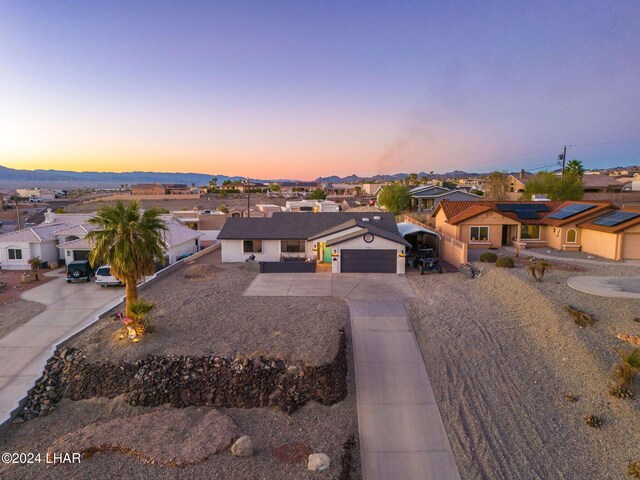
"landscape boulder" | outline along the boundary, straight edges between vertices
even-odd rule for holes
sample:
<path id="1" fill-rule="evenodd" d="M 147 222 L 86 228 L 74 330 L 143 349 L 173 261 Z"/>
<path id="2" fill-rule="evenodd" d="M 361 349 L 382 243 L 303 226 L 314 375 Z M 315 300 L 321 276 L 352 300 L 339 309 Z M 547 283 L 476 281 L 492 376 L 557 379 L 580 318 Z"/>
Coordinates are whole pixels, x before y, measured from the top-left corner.
<path id="1" fill-rule="evenodd" d="M 318 453 L 309 455 L 308 466 L 308 470 L 315 471 L 323 471 L 329 468 L 330 464 L 330 458 L 326 454 L 322 453 Z"/>
<path id="2" fill-rule="evenodd" d="M 234 456 L 241 457 L 247 457 L 252 456 L 254 452 L 253 443 L 251 439 L 248 435 L 244 435 L 235 441 L 231 447 L 231 451 Z"/>

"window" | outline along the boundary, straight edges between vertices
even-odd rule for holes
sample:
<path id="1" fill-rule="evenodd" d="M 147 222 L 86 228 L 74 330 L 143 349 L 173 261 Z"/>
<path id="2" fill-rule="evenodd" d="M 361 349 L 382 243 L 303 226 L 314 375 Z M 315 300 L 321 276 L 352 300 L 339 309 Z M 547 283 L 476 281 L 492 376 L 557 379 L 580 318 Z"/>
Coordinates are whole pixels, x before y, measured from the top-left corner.
<path id="1" fill-rule="evenodd" d="M 485 226 L 481 227 L 478 226 L 474 227 L 470 227 L 470 241 L 488 241 L 489 235 L 489 227 Z"/>
<path id="2" fill-rule="evenodd" d="M 576 243 L 577 239 L 577 233 L 576 229 L 569 229 L 567 232 L 567 243 Z"/>
<path id="3" fill-rule="evenodd" d="M 303 240 L 291 240 L 287 241 L 281 241 L 281 253 L 294 253 L 305 252 L 305 245 L 307 243 Z"/>
<path id="4" fill-rule="evenodd" d="M 243 241 L 243 252 L 246 253 L 262 253 L 262 240 L 247 240 Z"/>
<path id="5" fill-rule="evenodd" d="M 23 258 L 22 255 L 22 250 L 20 249 L 14 249 L 10 248 L 9 250 L 8 248 L 8 256 L 9 260 L 20 260 Z"/>
<path id="6" fill-rule="evenodd" d="M 527 240 L 528 239 L 536 240 L 540 239 L 540 225 L 521 225 L 521 239 Z"/>

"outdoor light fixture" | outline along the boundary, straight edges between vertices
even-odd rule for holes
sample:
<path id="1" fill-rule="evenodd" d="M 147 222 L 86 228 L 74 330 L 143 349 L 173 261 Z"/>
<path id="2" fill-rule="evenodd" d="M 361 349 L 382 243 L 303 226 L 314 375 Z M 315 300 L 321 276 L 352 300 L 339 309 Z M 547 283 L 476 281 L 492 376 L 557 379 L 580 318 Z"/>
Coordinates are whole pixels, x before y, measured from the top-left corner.
<path id="1" fill-rule="evenodd" d="M 399 253 L 399 257 L 406 257 L 406 254 L 404 250 L 403 250 Z"/>
<path id="2" fill-rule="evenodd" d="M 336 250 L 338 249 L 334 249 L 332 255 L 334 257 L 338 257 L 339 255 L 338 251 Z"/>

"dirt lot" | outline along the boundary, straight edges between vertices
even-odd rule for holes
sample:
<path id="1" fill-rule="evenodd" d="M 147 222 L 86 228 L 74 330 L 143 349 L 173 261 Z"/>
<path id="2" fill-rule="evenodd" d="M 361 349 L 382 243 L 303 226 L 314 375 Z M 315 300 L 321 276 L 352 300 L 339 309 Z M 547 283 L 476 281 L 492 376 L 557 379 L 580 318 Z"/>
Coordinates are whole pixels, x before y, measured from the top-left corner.
<path id="1" fill-rule="evenodd" d="M 551 270 L 540 283 L 534 283 L 524 267 L 508 270 L 485 264 L 481 278 L 466 279 L 460 274 L 408 277 L 420 294 L 407 303 L 462 479 L 556 479 L 627 479 L 627 463 L 640 460 L 638 445 L 638 426 L 640 422 L 640 380 L 635 380 L 636 399 L 619 399 L 608 395 L 610 368 L 618 359 L 612 348 L 624 346 L 615 337 L 620 332 L 640 334 L 640 324 L 633 320 L 640 312 L 640 301 L 598 297 L 573 290 L 565 282 L 569 276 L 583 274 L 566 268 Z M 579 265 L 586 275 L 638 275 L 639 268 Z M 597 320 L 593 326 L 580 328 L 563 309 L 563 305 L 571 305 L 592 315 Z M 601 416 L 601 429 L 589 427 L 583 417 L 592 414 Z"/>
<path id="2" fill-rule="evenodd" d="M 21 282 L 21 276 L 25 273 L 32 273 L 32 272 L 5 270 L 0 271 L 0 282 L 6 283 L 7 287 L 3 293 L 0 293 L 0 305 L 7 301 L 19 299 L 20 295 L 24 292 L 52 280 L 54 277 L 45 276 L 44 273 L 51 271 L 48 269 L 46 270 L 40 270 L 36 272 L 39 280 L 23 284 Z"/>
<path id="3" fill-rule="evenodd" d="M 219 250 L 188 263 L 151 285 L 139 295 L 157 304 L 153 314 L 155 332 L 148 334 L 140 344 L 116 340 L 120 322 L 105 317 L 70 342 L 71 346 L 81 349 L 94 361 L 131 361 L 150 354 L 167 355 L 250 354 L 260 349 L 273 354 L 278 353 L 292 361 L 306 360 L 312 363 L 323 363 L 332 359 L 337 349 L 340 328 L 349 326 L 349 315 L 347 303 L 340 298 L 322 297 L 245 297 L 241 295 L 257 274 L 244 264 L 222 264 Z M 123 305 L 113 311 L 123 311 Z"/>
<path id="4" fill-rule="evenodd" d="M 293 360 L 306 360 L 318 363 L 332 359 L 338 345 L 338 329 L 344 326 L 350 338 L 348 309 L 345 301 L 336 298 L 242 297 L 242 292 L 257 274 L 243 265 L 221 264 L 217 253 L 184 266 L 148 288 L 142 295 L 158 303 L 155 319 L 156 332 L 148 334 L 141 343 L 136 344 L 115 340 L 115 332 L 119 325 L 111 319 L 103 319 L 70 343 L 84 350 L 91 361 L 107 360 L 114 362 L 139 358 L 148 354 L 250 354 L 257 350 L 282 353 Z M 98 453 L 76 465 L 65 465 L 47 468 L 43 466 L 0 466 L 0 477 L 4 479 L 93 479 L 97 478 L 158 479 L 330 479 L 339 473 L 343 442 L 358 431 L 353 368 L 350 363 L 348 377 L 348 397 L 330 408 L 311 402 L 291 415 L 269 408 L 241 409 L 224 409 L 243 433 L 252 436 L 257 454 L 249 458 L 235 458 L 227 449 L 202 464 L 178 467 L 144 463 L 134 456 L 118 453 Z M 61 436 L 101 421 L 148 412 L 153 409 L 129 406 L 120 397 L 115 399 L 63 400 L 52 414 L 12 426 L 0 438 L 3 451 L 43 452 Z M 293 442 L 315 453 L 326 453 L 331 458 L 331 466 L 326 472 L 309 472 L 304 464 L 287 464 L 277 458 L 273 449 Z M 355 453 L 355 478 L 360 478 L 357 447 Z M 188 436 L 174 448 L 181 449 Z M 347 358 L 353 358 L 350 344 Z M 295 447 L 284 447 L 284 451 L 293 451 Z"/>

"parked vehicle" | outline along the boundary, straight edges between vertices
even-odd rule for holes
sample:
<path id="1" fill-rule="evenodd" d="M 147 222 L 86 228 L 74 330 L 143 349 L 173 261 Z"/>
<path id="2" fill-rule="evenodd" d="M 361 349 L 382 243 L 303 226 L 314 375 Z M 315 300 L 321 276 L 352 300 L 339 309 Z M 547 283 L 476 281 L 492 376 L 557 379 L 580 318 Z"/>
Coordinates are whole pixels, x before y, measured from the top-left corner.
<path id="1" fill-rule="evenodd" d="M 78 261 L 74 261 L 67 264 L 67 268 L 66 279 L 67 283 L 78 282 L 83 281 L 90 282 L 90 277 L 94 276 L 94 272 L 88 260 L 80 260 Z"/>
<path id="2" fill-rule="evenodd" d="M 96 271 L 95 278 L 95 283 L 103 287 L 112 286 L 120 286 L 124 285 L 121 281 L 117 279 L 112 275 L 110 269 L 109 265 L 99 267 Z"/>

